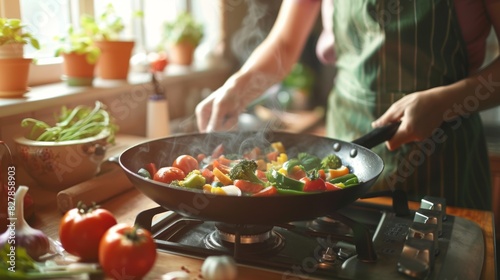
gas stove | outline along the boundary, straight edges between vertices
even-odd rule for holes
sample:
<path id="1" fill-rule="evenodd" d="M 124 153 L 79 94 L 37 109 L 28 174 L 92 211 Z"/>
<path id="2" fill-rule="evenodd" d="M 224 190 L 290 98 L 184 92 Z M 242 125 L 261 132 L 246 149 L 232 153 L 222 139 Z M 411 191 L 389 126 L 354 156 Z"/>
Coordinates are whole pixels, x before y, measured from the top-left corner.
<path id="1" fill-rule="evenodd" d="M 237 263 L 257 269 L 270 270 L 281 274 L 283 279 L 406 279 L 410 278 L 423 279 L 479 279 L 484 259 L 485 241 L 480 227 L 472 221 L 459 217 L 446 214 L 446 200 L 435 197 L 423 197 L 418 210 L 409 210 L 405 198 L 395 195 L 392 207 L 358 201 L 332 214 L 307 221 L 296 221 L 284 224 L 268 225 L 234 225 L 188 218 L 162 207 L 153 208 L 139 213 L 136 218 L 136 223 L 152 232 L 159 251 L 203 259 L 211 255 L 228 255 L 233 257 Z"/>

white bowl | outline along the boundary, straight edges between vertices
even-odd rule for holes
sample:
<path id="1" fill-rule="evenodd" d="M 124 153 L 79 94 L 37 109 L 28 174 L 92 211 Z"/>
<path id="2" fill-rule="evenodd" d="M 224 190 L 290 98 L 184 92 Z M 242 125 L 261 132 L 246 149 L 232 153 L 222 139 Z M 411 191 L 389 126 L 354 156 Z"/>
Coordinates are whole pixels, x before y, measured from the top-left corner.
<path id="1" fill-rule="evenodd" d="M 106 152 L 107 140 L 110 132 L 106 130 L 97 135 L 86 139 L 57 142 L 43 141 L 36 141 L 21 137 L 15 138 L 17 156 L 28 174 L 42 187 L 54 191 L 59 191 L 87 180 L 96 175 L 99 171 L 100 164 L 104 158 Z"/>

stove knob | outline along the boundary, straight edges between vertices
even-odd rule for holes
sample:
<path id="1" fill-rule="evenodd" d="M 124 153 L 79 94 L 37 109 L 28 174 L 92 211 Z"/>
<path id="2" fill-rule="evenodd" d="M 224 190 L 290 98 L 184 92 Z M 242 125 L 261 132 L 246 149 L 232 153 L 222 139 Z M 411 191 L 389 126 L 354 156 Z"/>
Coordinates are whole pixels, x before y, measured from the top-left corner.
<path id="1" fill-rule="evenodd" d="M 425 224 L 437 224 L 438 236 L 442 236 L 442 225 L 443 221 L 442 217 L 442 213 L 441 211 L 425 209 L 420 209 L 415 213 L 414 220 L 412 221 Z"/>
<path id="2" fill-rule="evenodd" d="M 346 242 L 338 241 L 335 246 L 337 249 L 337 255 L 339 259 L 344 260 L 345 260 L 355 255 L 356 253 L 356 246 L 352 244 Z"/>
<path id="3" fill-rule="evenodd" d="M 442 215 L 443 221 L 447 219 L 446 212 L 446 200 L 445 198 L 429 196 L 425 196 L 421 201 L 421 203 L 420 208 L 425 209 L 434 210 L 442 212 Z"/>
<path id="4" fill-rule="evenodd" d="M 399 272 L 414 278 L 420 279 L 424 279 L 428 277 L 430 273 L 434 263 L 434 242 L 426 239 L 408 238 L 405 242 L 403 249 L 401 253 L 400 258 L 397 264 L 397 269 Z"/>
<path id="5" fill-rule="evenodd" d="M 322 253 L 321 261 L 326 262 L 334 262 L 337 258 L 336 259 L 336 254 L 332 247 L 327 247 L 323 254 Z"/>
<path id="6" fill-rule="evenodd" d="M 410 226 L 409 228 L 409 232 L 407 236 L 407 240 L 412 238 L 417 239 L 425 239 L 433 242 L 434 250 L 435 248 L 435 255 L 439 255 L 438 233 L 438 228 L 436 224 L 429 224 L 431 223 L 426 224 L 417 222 L 413 222 Z"/>

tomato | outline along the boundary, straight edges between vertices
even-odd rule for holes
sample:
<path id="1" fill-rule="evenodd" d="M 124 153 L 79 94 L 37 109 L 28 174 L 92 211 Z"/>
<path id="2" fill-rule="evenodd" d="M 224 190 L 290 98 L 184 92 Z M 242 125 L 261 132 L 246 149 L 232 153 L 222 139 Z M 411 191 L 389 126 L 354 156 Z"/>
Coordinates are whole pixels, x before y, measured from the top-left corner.
<path id="1" fill-rule="evenodd" d="M 193 170 L 197 169 L 199 168 L 199 164 L 197 159 L 192 156 L 188 155 L 181 155 L 176 158 L 172 165 L 174 167 L 181 169 L 186 175 Z"/>
<path id="2" fill-rule="evenodd" d="M 323 179 L 319 178 L 311 178 L 306 176 L 306 177 L 301 178 L 300 181 L 304 183 L 303 191 L 305 192 L 320 191 L 325 191 L 326 189 L 325 182 Z"/>
<path id="3" fill-rule="evenodd" d="M 148 163 L 147 165 L 146 163 L 145 169 L 149 172 L 150 176 L 154 176 L 155 173 L 156 175 L 157 170 L 158 170 L 155 163 Z"/>
<path id="4" fill-rule="evenodd" d="M 206 181 L 206 183 L 210 184 L 211 183 L 214 181 L 214 177 L 215 177 L 212 171 L 207 168 L 203 168 L 201 171 L 202 176 L 205 177 Z"/>
<path id="5" fill-rule="evenodd" d="M 327 181 L 326 180 L 325 185 L 327 191 L 333 191 L 340 190 L 343 188 L 335 184 L 331 183 Z"/>
<path id="6" fill-rule="evenodd" d="M 168 60 L 166 54 L 162 53 L 161 53 L 152 61 L 151 62 L 151 70 L 154 72 L 162 72 L 168 64 Z"/>
<path id="7" fill-rule="evenodd" d="M 255 196 L 273 196 L 278 194 L 278 192 L 277 188 L 273 186 L 269 186 L 254 194 L 252 195 Z"/>
<path id="8" fill-rule="evenodd" d="M 63 247 L 67 252 L 80 258 L 80 261 L 91 262 L 98 260 L 98 256 L 99 242 L 106 231 L 118 222 L 112 213 L 105 209 L 98 208 L 96 205 L 88 207 L 80 202 L 77 207 L 66 212 L 61 221 L 59 228 L 59 235 L 60 241 Z"/>
<path id="9" fill-rule="evenodd" d="M 293 179 L 299 180 L 300 179 L 306 176 L 306 171 L 302 168 L 299 166 L 294 166 L 290 172 L 289 172 L 287 176 Z"/>
<path id="10" fill-rule="evenodd" d="M 121 223 L 110 228 L 103 236 L 99 245 L 99 262 L 106 275 L 114 279 L 141 279 L 151 270 L 156 260 L 157 255 L 156 246 L 150 232 L 144 229 Z"/>
<path id="11" fill-rule="evenodd" d="M 180 169 L 176 167 L 161 167 L 154 175 L 153 180 L 165 183 L 170 183 L 175 180 L 181 180 L 185 178 L 185 173 Z"/>
<path id="12" fill-rule="evenodd" d="M 245 180 L 234 180 L 233 184 L 237 187 L 243 192 L 250 193 L 257 193 L 264 189 L 264 186 L 260 184 L 252 182 Z"/>

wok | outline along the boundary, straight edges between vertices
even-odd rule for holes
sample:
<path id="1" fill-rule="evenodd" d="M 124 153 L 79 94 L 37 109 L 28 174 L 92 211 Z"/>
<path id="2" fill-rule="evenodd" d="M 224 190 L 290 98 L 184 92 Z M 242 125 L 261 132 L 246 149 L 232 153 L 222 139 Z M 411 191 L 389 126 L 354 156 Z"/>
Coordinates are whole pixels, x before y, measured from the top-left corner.
<path id="1" fill-rule="evenodd" d="M 148 197 L 164 208 L 174 211 L 184 216 L 203 220 L 246 225 L 255 224 L 264 225 L 311 219 L 326 215 L 346 206 L 359 198 L 369 190 L 384 168 L 384 163 L 378 155 L 369 149 L 391 138 L 399 124 L 393 124 L 373 131 L 352 143 L 319 136 L 270 131 L 262 132 L 224 132 L 188 134 L 151 140 L 135 145 L 123 151 L 119 158 L 119 163 L 135 187 Z M 171 165 L 177 156 L 184 154 L 195 155 L 201 153 L 210 154 L 216 146 L 222 143 L 226 154 L 242 152 L 256 146 L 265 147 L 275 141 L 282 141 L 290 158 L 300 152 L 307 152 L 322 157 L 335 152 L 359 179 L 361 184 L 340 190 L 302 195 L 284 195 L 267 197 L 233 196 L 206 194 L 200 191 L 182 188 L 144 178 L 136 173 L 139 169 L 152 162 L 156 163 L 158 167 Z"/>

